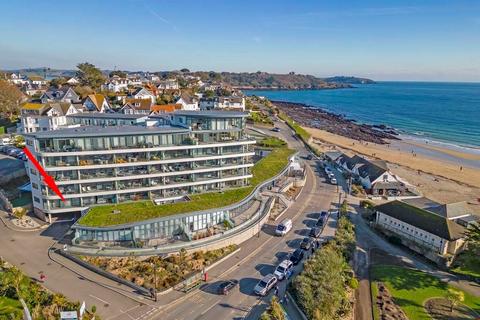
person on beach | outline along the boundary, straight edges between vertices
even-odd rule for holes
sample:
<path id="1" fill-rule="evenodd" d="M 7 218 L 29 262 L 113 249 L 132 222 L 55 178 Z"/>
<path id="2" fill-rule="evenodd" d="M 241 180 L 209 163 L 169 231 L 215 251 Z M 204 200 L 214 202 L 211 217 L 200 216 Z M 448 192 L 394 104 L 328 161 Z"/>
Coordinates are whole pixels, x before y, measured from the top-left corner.
<path id="1" fill-rule="evenodd" d="M 278 297 L 279 295 L 279 287 L 280 286 L 276 285 L 274 293 L 274 295 Z"/>
<path id="2" fill-rule="evenodd" d="M 463 167 L 461 165 L 460 167 L 460 171 L 463 171 Z"/>

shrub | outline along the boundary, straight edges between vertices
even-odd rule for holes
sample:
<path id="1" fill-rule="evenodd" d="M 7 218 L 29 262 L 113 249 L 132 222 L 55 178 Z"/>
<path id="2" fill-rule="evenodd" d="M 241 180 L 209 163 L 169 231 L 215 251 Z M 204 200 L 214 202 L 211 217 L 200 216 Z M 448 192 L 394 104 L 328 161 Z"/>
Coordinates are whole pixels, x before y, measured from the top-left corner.
<path id="1" fill-rule="evenodd" d="M 375 205 L 372 201 L 368 200 L 361 200 L 359 204 L 360 204 L 360 207 L 368 209 L 372 209 L 376 206 Z"/>

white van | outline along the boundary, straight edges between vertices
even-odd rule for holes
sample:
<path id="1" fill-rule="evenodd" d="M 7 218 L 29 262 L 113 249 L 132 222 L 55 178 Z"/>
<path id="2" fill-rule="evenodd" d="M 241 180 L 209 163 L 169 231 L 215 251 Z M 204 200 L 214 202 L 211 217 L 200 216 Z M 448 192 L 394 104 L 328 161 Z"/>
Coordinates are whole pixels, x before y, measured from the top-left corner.
<path id="1" fill-rule="evenodd" d="M 291 230 L 292 226 L 292 221 L 289 219 L 287 219 L 283 221 L 276 227 L 275 234 L 279 236 L 283 236 L 285 235 Z"/>

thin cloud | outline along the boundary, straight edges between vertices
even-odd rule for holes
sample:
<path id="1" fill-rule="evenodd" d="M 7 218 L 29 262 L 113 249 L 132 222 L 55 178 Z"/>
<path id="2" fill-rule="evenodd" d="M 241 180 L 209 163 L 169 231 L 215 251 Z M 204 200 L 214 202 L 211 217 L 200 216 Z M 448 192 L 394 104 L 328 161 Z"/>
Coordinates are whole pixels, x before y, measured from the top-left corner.
<path id="1" fill-rule="evenodd" d="M 155 17 L 159 20 L 165 24 L 166 24 L 173 28 L 172 29 L 176 31 L 178 30 L 177 26 L 170 22 L 170 21 L 163 17 L 150 7 L 144 2 L 143 3 L 144 7 L 151 15 Z"/>

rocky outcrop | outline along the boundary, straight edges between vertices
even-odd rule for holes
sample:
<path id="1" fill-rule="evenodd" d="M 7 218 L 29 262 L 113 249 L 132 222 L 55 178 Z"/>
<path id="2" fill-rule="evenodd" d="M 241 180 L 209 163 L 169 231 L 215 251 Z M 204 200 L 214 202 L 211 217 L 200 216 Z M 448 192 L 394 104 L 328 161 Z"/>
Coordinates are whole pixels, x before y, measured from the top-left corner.
<path id="1" fill-rule="evenodd" d="M 296 122 L 303 126 L 324 130 L 334 134 L 361 141 L 382 144 L 387 144 L 389 140 L 399 140 L 397 132 L 392 128 L 385 125 L 376 125 L 360 124 L 353 120 L 345 118 L 345 116 L 329 112 L 319 108 L 300 103 L 285 102 L 279 101 L 271 101 L 274 105 L 285 113 Z"/>

